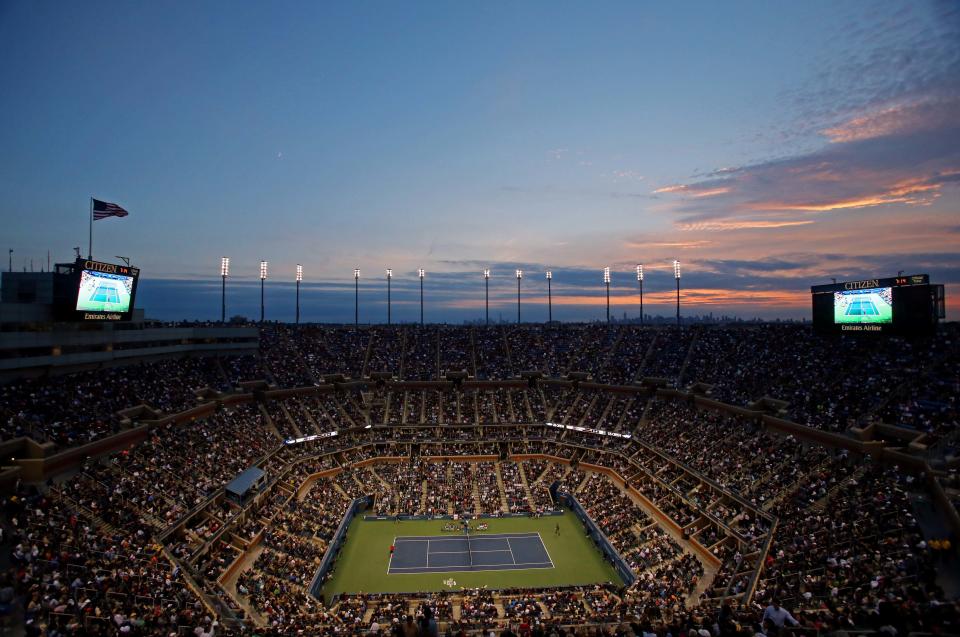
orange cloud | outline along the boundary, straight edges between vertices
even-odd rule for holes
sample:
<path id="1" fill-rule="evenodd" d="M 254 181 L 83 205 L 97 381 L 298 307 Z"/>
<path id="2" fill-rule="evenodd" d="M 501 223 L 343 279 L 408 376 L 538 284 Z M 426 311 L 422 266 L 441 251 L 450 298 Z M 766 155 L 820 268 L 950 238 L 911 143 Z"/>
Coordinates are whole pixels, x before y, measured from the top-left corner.
<path id="1" fill-rule="evenodd" d="M 727 186 L 710 186 L 686 185 L 679 184 L 662 187 L 653 191 L 654 194 L 678 193 L 687 194 L 693 197 L 700 198 L 714 196 L 729 193 L 731 189 Z"/>
<path id="2" fill-rule="evenodd" d="M 713 242 L 709 240 L 694 240 L 690 241 L 658 241 L 644 242 L 630 241 L 625 244 L 628 249 L 644 249 L 652 247 L 677 248 L 682 249 L 694 249 L 708 245 Z"/>
<path id="3" fill-rule="evenodd" d="M 714 288 L 690 288 L 681 290 L 681 306 L 689 307 L 732 306 L 737 305 L 780 308 L 797 308 L 810 306 L 810 293 L 802 291 L 765 290 L 741 290 Z M 597 307 L 605 305 L 606 297 L 599 293 L 595 295 L 566 295 L 554 293 L 552 300 L 553 305 L 574 307 L 578 306 Z M 670 305 L 676 303 L 676 292 L 671 290 L 655 292 L 645 292 L 644 297 L 644 305 Z M 611 307 L 639 307 L 639 294 L 624 294 L 611 296 L 610 301 Z M 444 304 L 446 307 L 460 309 L 483 309 L 484 299 L 457 299 Z M 549 299 L 544 295 L 522 296 L 521 305 L 546 305 Z M 504 298 L 490 301 L 490 307 L 515 307 L 516 300 Z"/>
<path id="4" fill-rule="evenodd" d="M 883 205 L 897 204 L 928 205 L 940 195 L 941 184 L 937 183 L 931 183 L 926 179 L 909 179 L 894 184 L 888 187 L 884 192 L 858 197 L 825 202 L 792 203 L 771 201 L 750 203 L 745 206 L 751 210 L 778 211 L 796 211 L 827 212 L 835 210 L 854 209 Z"/>
<path id="5" fill-rule="evenodd" d="M 859 117 L 853 118 L 838 126 L 820 131 L 833 143 L 846 143 L 874 138 L 892 134 L 897 132 L 903 128 L 904 124 L 902 120 L 907 108 L 903 106 L 897 106 Z"/>
<path id="6" fill-rule="evenodd" d="M 731 220 L 729 221 L 715 221 L 693 222 L 688 223 L 680 222 L 676 224 L 679 229 L 686 231 L 717 231 L 751 229 L 769 229 L 808 225 L 815 222 L 812 220 L 785 220 L 781 221 L 771 220 Z"/>
<path id="7" fill-rule="evenodd" d="M 661 187 L 653 191 L 654 194 L 660 194 L 667 193 L 682 192 L 686 191 L 689 187 L 685 185 L 678 184 Z"/>
<path id="8" fill-rule="evenodd" d="M 836 126 L 820 131 L 832 143 L 848 143 L 888 136 L 936 129 L 956 122 L 956 114 L 960 108 L 960 100 L 954 98 L 943 100 L 931 100 L 895 105 L 877 110 L 854 117 Z"/>
<path id="9" fill-rule="evenodd" d="M 730 187 L 717 187 L 713 188 L 704 190 L 689 192 L 694 197 L 708 197 L 723 194 L 730 192 Z"/>

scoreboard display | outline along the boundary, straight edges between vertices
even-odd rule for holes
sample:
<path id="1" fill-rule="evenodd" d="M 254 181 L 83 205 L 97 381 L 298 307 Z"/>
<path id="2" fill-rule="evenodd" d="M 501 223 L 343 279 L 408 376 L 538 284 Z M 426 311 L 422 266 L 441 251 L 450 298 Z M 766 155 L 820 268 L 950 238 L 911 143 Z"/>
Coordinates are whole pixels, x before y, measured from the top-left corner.
<path id="1" fill-rule="evenodd" d="M 140 269 L 126 265 L 114 264 L 86 259 L 78 259 L 74 264 L 70 264 L 68 273 L 63 277 L 57 302 L 58 319 L 88 322 L 95 321 L 126 321 L 130 319 L 133 312 Z"/>
<path id="2" fill-rule="evenodd" d="M 811 287 L 813 326 L 820 333 L 846 333 L 869 334 L 895 333 L 903 335 L 924 334 L 933 332 L 939 319 L 944 318 L 944 298 L 942 285 L 931 285 L 927 274 L 922 274 L 836 283 Z"/>

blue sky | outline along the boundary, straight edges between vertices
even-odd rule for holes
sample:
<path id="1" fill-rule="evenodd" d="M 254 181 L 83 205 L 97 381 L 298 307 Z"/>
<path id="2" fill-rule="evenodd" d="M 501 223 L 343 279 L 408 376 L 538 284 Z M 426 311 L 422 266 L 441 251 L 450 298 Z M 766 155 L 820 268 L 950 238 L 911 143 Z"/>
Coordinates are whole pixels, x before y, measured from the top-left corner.
<path id="1" fill-rule="evenodd" d="M 601 268 L 613 267 L 615 312 L 636 313 L 634 263 L 646 264 L 650 311 L 670 313 L 671 259 L 682 259 L 689 311 L 799 317 L 809 314 L 808 286 L 828 279 L 925 271 L 949 286 L 948 299 L 960 292 L 960 196 L 960 9 L 953 2 L 630 3 L 38 3 L 0 3 L 0 221 L 17 266 L 71 257 L 73 245 L 86 250 L 88 196 L 116 201 L 131 211 L 130 217 L 96 222 L 94 256 L 128 255 L 144 270 L 140 300 L 152 317 L 209 318 L 219 315 L 219 257 L 232 257 L 230 311 L 258 315 L 258 260 L 270 261 L 270 316 L 291 319 L 294 264 L 305 267 L 304 305 L 311 320 L 352 320 L 352 270 L 361 268 L 368 321 L 382 315 L 383 268 L 394 268 L 398 319 L 417 318 L 415 268 L 427 268 L 431 319 L 452 321 L 482 316 L 482 268 L 490 265 L 495 312 L 514 313 L 514 268 L 525 267 L 531 317 L 545 315 L 543 269 L 553 268 L 555 316 L 588 320 L 603 315 Z"/>

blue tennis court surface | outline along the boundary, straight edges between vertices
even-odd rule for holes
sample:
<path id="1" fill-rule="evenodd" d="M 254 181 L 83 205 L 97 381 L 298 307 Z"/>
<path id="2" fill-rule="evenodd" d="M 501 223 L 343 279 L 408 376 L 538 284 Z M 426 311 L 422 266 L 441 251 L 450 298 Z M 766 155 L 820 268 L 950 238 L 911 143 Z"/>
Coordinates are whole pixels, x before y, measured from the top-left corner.
<path id="1" fill-rule="evenodd" d="M 90 298 L 91 301 L 99 302 L 114 303 L 119 303 L 119 294 L 114 286 L 100 284 Z"/>
<path id="2" fill-rule="evenodd" d="M 555 568 L 538 532 L 507 534 L 440 536 L 401 536 L 394 540 L 395 550 L 388 567 L 388 574 L 500 570 L 511 570 Z"/>
<path id="3" fill-rule="evenodd" d="M 868 298 L 859 298 L 852 301 L 848 307 L 846 313 L 849 316 L 860 316 L 879 315 L 879 312 L 876 306 L 872 300 Z"/>

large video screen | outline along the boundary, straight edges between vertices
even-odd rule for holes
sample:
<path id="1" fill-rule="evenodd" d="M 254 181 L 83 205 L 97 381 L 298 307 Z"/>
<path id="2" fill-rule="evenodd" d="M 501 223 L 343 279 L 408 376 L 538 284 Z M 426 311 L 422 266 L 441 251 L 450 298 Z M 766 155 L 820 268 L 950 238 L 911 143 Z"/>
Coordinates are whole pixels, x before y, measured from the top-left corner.
<path id="1" fill-rule="evenodd" d="M 95 312 L 126 313 L 130 311 L 135 281 L 135 276 L 102 272 L 88 270 L 82 270 L 75 309 L 81 312 Z"/>
<path id="2" fill-rule="evenodd" d="M 848 324 L 891 324 L 893 320 L 893 293 L 891 287 L 862 289 L 838 291 L 834 292 L 834 323 L 839 325 Z"/>

